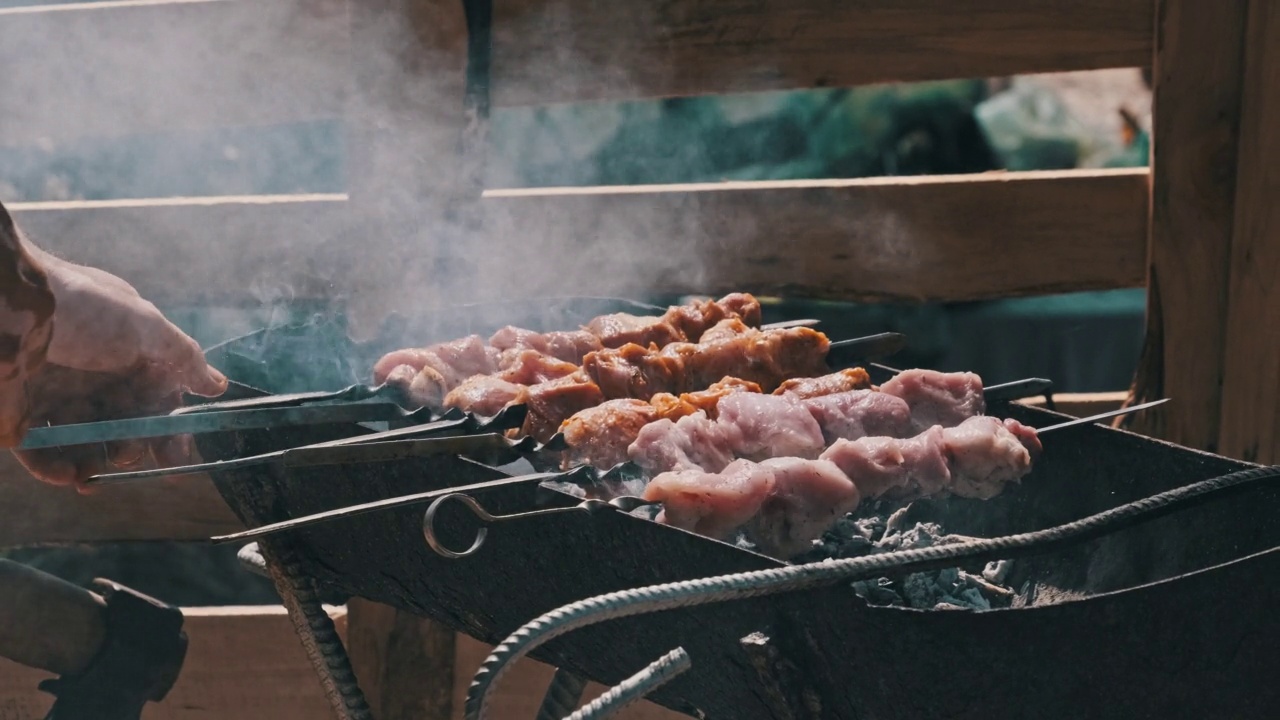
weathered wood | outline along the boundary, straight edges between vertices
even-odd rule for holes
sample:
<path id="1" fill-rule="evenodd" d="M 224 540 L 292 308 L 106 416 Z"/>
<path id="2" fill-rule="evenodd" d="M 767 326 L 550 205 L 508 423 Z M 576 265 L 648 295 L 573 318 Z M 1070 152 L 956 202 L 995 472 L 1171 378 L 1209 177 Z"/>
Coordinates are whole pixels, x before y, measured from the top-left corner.
<path id="1" fill-rule="evenodd" d="M 260 125 L 341 117 L 347 82 L 346 0 L 289 0 L 266 3 L 243 0 L 122 5 L 86 3 L 77 11 L 0 12 L 0 64 L 5 68 L 5 111 L 0 126 L 0 145 L 45 144 L 87 136 L 112 136 L 244 125 Z"/>
<path id="2" fill-rule="evenodd" d="M 1008 75 L 1029 73 L 1145 66 L 1151 59 L 1152 0 L 970 0 L 865 0 L 857 3 L 838 0 L 677 0 L 657 3 L 597 2 L 590 0 L 508 0 L 494 4 L 494 101 L 500 105 L 725 93 Z"/>
<path id="3" fill-rule="evenodd" d="M 503 681 L 502 690 L 492 699 L 491 716 L 497 718 L 527 719 L 535 717 L 555 669 L 543 663 L 526 659 L 515 665 Z M 468 688 L 475 673 L 493 648 L 467 636 L 459 634 L 457 640 L 457 660 L 453 693 L 455 711 L 452 720 L 463 720 L 462 710 Z M 643 701 L 611 716 L 617 720 L 682 720 L 687 717 L 647 701 Z M 596 683 L 588 683 L 582 698 L 583 705 L 604 693 L 608 689 Z"/>
<path id="4" fill-rule="evenodd" d="M 0 523 L 0 548 L 54 544 L 135 540 L 207 540 L 210 536 L 243 529 L 242 525 L 229 509 L 206 477 L 189 477 L 177 482 L 144 483 L 103 488 L 90 495 L 80 495 L 72 488 L 51 486 L 33 479 L 9 452 L 0 454 L 0 506 L 6 510 L 5 522 Z"/>
<path id="5" fill-rule="evenodd" d="M 455 632 L 439 624 L 388 606 L 359 598 L 348 601 L 347 647 L 355 674 L 377 720 L 450 720 L 453 715 L 453 692 L 455 681 Z"/>
<path id="6" fill-rule="evenodd" d="M 1191 0 L 1158 0 L 1154 72 L 1152 182 L 1146 340 L 1135 378 L 1134 399 L 1139 402 L 1169 395 L 1174 401 L 1135 416 L 1127 424 L 1131 429 L 1195 448 L 1215 450 L 1219 437 L 1221 392 L 1224 376 L 1223 351 L 1231 245 L 1235 215 L 1239 113 L 1242 93 L 1243 45 L 1248 0 L 1225 0 L 1208 4 Z"/>
<path id="7" fill-rule="evenodd" d="M 196 720 L 235 718 L 242 720 L 314 720 L 331 716 L 328 704 L 282 607 L 185 608 L 189 647 L 183 670 L 170 694 L 162 702 L 147 705 L 141 720 Z M 51 675 L 0 659 L 0 720 L 28 720 L 45 716 L 53 698 L 37 690 L 38 683 Z M 342 631 L 345 608 L 330 608 L 330 612 Z"/>
<path id="8" fill-rule="evenodd" d="M 1122 407 L 1128 395 L 1126 391 L 1115 392 L 1054 394 L 1055 411 L 1076 417 L 1085 417 L 1118 409 Z M 1045 407 L 1044 397 L 1038 397 L 1017 401 L 1023 404 L 1035 407 Z"/>
<path id="9" fill-rule="evenodd" d="M 1222 367 L 1223 379 L 1218 450 L 1226 455 L 1266 464 L 1280 463 L 1280 256 L 1280 136 L 1276 135 L 1280 124 L 1280 10 L 1272 0 L 1250 0 L 1244 58 L 1244 78 L 1234 219 Z"/>
<path id="10" fill-rule="evenodd" d="M 1146 170 L 1076 171 L 840 180 L 487 191 L 491 243 L 481 282 L 470 288 L 478 294 L 613 294 L 745 291 L 842 300 L 949 301 L 1141 286 L 1144 274 L 1147 192 Z"/>
<path id="11" fill-rule="evenodd" d="M 40 247 L 75 262 L 101 268 L 130 281 L 144 297 L 158 304 L 228 304 L 256 307 L 280 298 L 322 298 L 335 296 L 333 285 L 346 274 L 345 257 L 335 246 L 344 236 L 346 199 L 344 195 L 293 195 L 32 203 L 8 204 L 17 222 Z"/>
<path id="12" fill-rule="evenodd" d="M 469 238 L 463 225 L 468 201 L 474 202 L 478 189 L 468 198 L 461 171 L 467 37 L 462 3 L 455 0 L 371 0 L 351 4 L 351 39 L 354 86 L 347 113 L 348 187 L 351 197 L 349 238 L 334 245 L 333 253 L 342 256 L 349 274 L 340 286 L 353 297 L 348 313 L 354 335 L 364 338 L 366 330 L 375 330 L 389 311 L 401 309 L 417 313 L 421 307 L 439 303 L 457 283 L 465 283 L 465 269 L 449 259 L 453 249 L 465 247 Z"/>

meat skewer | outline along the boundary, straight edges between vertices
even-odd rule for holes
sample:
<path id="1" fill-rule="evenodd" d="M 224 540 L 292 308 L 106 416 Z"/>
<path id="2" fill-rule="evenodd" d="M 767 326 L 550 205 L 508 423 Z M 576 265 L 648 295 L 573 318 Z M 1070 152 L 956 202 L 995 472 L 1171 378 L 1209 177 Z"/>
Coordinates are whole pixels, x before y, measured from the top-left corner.
<path id="1" fill-rule="evenodd" d="M 696 342 L 708 330 L 724 321 L 736 321 L 744 328 L 759 328 L 761 321 L 761 305 L 752 295 L 735 293 L 716 300 L 696 300 L 684 305 L 672 306 L 662 316 L 644 317 L 623 313 L 596 317 L 579 330 L 541 333 L 510 326 L 501 329 L 488 339 L 473 335 L 423 348 L 402 349 L 384 355 L 374 366 L 374 382 L 380 384 L 387 383 L 403 388 L 408 398 L 425 406 L 440 407 L 445 395 L 465 380 L 476 375 L 491 375 L 507 369 L 515 355 L 530 351 L 554 361 L 577 365 L 591 352 L 638 342 L 661 347 L 673 342 Z"/>
<path id="2" fill-rule="evenodd" d="M 430 503 L 476 491 L 534 483 L 541 485 L 548 482 L 591 483 L 598 482 L 602 476 L 588 467 L 580 467 L 569 471 L 556 473 L 541 473 L 484 481 L 473 484 L 377 500 L 369 503 L 326 511 L 269 524 L 230 534 L 211 538 L 212 543 L 219 544 L 256 538 L 316 525 L 367 513 Z M 1050 432 L 1097 422 L 1101 420 L 1146 409 L 1164 403 L 1167 398 L 1083 418 L 1075 419 L 1034 431 L 1037 439 Z M 619 497 L 607 503 L 597 500 L 589 500 L 583 505 L 553 509 L 558 512 L 579 512 L 585 507 L 597 507 L 608 505 L 617 508 L 635 509 L 637 498 L 625 498 Z M 493 516 L 486 512 L 482 518 L 489 522 L 515 517 L 524 517 L 524 513 L 506 516 Z M 472 499 L 467 507 L 483 510 L 480 504 Z M 649 501 L 644 504 L 658 504 L 658 501 Z M 478 549 L 479 542 L 472 549 Z"/>

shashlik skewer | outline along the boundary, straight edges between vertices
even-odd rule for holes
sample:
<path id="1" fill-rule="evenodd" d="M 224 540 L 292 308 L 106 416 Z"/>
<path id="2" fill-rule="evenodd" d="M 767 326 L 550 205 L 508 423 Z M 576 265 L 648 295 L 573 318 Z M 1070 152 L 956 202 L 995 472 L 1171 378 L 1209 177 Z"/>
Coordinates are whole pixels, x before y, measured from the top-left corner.
<path id="1" fill-rule="evenodd" d="M 486 481 L 477 483 L 383 499 L 268 524 L 226 535 L 212 537 L 210 542 L 217 544 L 246 540 L 303 528 L 373 512 L 438 502 L 447 497 L 485 490 L 533 483 L 541 486 L 546 483 L 594 484 L 613 473 L 601 473 L 592 468 L 584 466 L 567 471 L 552 473 L 545 472 Z M 1038 439 L 1047 433 L 1072 427 L 1096 423 L 1101 420 L 1146 409 L 1169 401 L 1162 399 L 1088 417 L 1075 419 L 1035 430 Z M 555 509 L 562 512 L 592 510 L 606 506 L 630 509 L 636 508 L 635 498 L 617 498 L 609 502 L 592 499 L 575 506 Z M 524 515 L 518 512 L 515 516 L 488 516 L 497 521 Z M 653 501 L 644 504 L 659 504 Z"/>
<path id="2" fill-rule="evenodd" d="M 502 328 L 487 340 L 474 335 L 422 348 L 401 349 L 384 355 L 374 365 L 374 382 L 400 386 L 409 400 L 427 407 L 440 407 L 445 395 L 463 381 L 475 375 L 491 375 L 506 370 L 513 357 L 530 351 L 554 361 L 578 366 L 589 352 L 636 342 L 661 347 L 673 342 L 696 342 L 709 330 L 727 319 L 748 328 L 759 328 L 761 321 L 760 302 L 748 294 L 734 293 L 717 300 L 696 300 L 684 305 L 672 306 L 662 316 L 642 317 L 623 312 L 595 318 L 578 330 L 540 333 L 511 326 Z"/>
<path id="3" fill-rule="evenodd" d="M 999 494 L 1008 483 L 1017 482 L 1028 473 L 1043 448 L 1035 430 L 1014 420 L 974 415 L 953 427 L 934 426 L 913 437 L 900 438 L 867 436 L 854 441 L 840 439 L 816 457 L 778 456 L 759 461 L 737 458 L 720 470 L 680 469 L 657 474 L 645 487 L 642 498 L 663 504 L 658 521 L 725 541 L 740 529 L 765 553 L 785 559 L 804 551 L 839 518 L 856 509 L 862 500 L 887 496 L 900 500 L 934 496 L 945 493 L 986 500 Z"/>
<path id="4" fill-rule="evenodd" d="M 753 395 L 728 399 L 728 392 L 689 394 L 681 397 L 700 397 L 701 403 L 646 403 L 634 400 L 612 400 L 576 413 L 561 426 L 566 446 L 565 467 L 584 463 L 607 468 L 630 458 L 652 473 L 687 465 L 697 455 L 721 468 L 733 459 L 788 448 L 802 455 L 815 455 L 835 439 L 879 435 L 903 437 L 937 423 L 951 426 L 985 410 L 982 380 L 972 373 L 946 373 L 930 370 L 904 370 L 876 390 L 866 372 L 859 368 L 812 378 L 787 381 L 766 397 L 755 384 L 733 388 Z M 720 417 L 722 405 L 729 417 Z"/>

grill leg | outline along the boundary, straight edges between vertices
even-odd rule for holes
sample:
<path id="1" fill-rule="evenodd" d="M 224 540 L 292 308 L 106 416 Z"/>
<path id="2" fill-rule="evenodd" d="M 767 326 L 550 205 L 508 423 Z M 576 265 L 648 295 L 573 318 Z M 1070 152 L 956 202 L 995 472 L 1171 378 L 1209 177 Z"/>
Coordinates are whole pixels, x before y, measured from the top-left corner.
<path id="1" fill-rule="evenodd" d="M 354 674 L 346 649 L 338 635 L 333 621 L 324 610 L 312 580 L 301 573 L 299 564 L 286 544 L 278 541 L 264 540 L 259 545 L 268 574 L 280 596 L 308 657 L 316 671 L 337 720 L 374 720 L 372 712 Z"/>

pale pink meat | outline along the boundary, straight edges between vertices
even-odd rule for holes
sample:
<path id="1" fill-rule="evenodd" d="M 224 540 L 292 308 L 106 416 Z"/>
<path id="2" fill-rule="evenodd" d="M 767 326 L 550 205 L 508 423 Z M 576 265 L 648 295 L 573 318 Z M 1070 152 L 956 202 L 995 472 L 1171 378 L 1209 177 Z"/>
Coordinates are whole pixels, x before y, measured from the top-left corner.
<path id="1" fill-rule="evenodd" d="M 854 440 L 838 439 L 819 458 L 832 462 L 855 483 L 863 497 L 877 498 L 892 490 L 905 487 L 907 480 L 907 469 L 899 440 L 886 437 L 865 437 Z"/>
<path id="2" fill-rule="evenodd" d="M 957 496 L 986 500 L 1000 494 L 1006 484 L 1018 480 L 1030 471 L 1033 457 L 1020 436 L 1022 429 L 1031 430 L 1013 420 L 1004 420 L 988 416 L 979 416 L 968 419 L 956 427 L 942 430 L 950 456 L 953 481 L 948 489 Z M 1029 439 L 1039 444 L 1032 431 Z M 1016 424 L 1011 428 L 1008 423 Z"/>
<path id="3" fill-rule="evenodd" d="M 599 338 L 604 348 L 617 348 L 633 343 L 646 348 L 652 343 L 660 347 L 675 342 L 683 341 L 685 337 L 678 329 L 662 317 L 646 316 L 638 316 L 627 313 L 616 313 L 595 318 L 585 327 L 586 331 Z"/>
<path id="4" fill-rule="evenodd" d="M 790 457 L 816 459 L 824 448 L 822 429 L 809 411 L 801 402 L 791 397 L 748 393 L 734 393 L 721 399 L 717 408 L 717 422 L 731 441 L 731 447 L 735 457 L 761 460 L 772 457 Z"/>
<path id="5" fill-rule="evenodd" d="M 941 426 L 936 425 L 913 437 L 899 441 L 899 448 L 903 455 L 907 474 L 905 494 L 911 497 L 928 497 L 936 495 L 945 490 L 952 481 L 952 477 L 946 443 L 946 437 Z M 897 495 L 900 491 L 891 491 L 889 495 Z"/>
<path id="6" fill-rule="evenodd" d="M 969 372 L 947 373 L 923 369 L 911 369 L 899 373 L 880 387 L 882 392 L 902 398 L 910 407 L 915 431 L 920 432 L 935 425 L 954 427 L 969 418 L 982 413 L 985 409 L 982 380 L 978 375 Z"/>
<path id="7" fill-rule="evenodd" d="M 630 459 L 651 474 L 677 470 L 700 470 L 706 472 L 719 472 L 734 460 L 732 440 L 717 421 L 710 420 L 702 410 L 673 422 L 666 418 L 644 425 L 627 451 Z"/>
<path id="8" fill-rule="evenodd" d="M 644 491 L 643 499 L 663 503 L 663 508 L 656 521 L 720 540 L 728 539 L 741 526 L 756 516 L 775 483 L 774 471 L 766 467 L 746 460 L 738 460 L 725 467 L 722 473 L 710 473 L 700 470 L 680 470 L 661 473 L 650 481 Z"/>
<path id="9" fill-rule="evenodd" d="M 471 376 L 492 374 L 498 370 L 499 350 L 488 345 L 480 336 L 473 335 L 426 348 L 399 350 L 385 355 L 374 365 L 375 382 L 394 384 L 406 391 L 407 396 L 423 406 L 440 407 L 448 392 Z M 407 366 L 416 373 L 412 376 L 400 368 Z M 411 377 L 406 387 L 405 379 Z"/>
<path id="10" fill-rule="evenodd" d="M 863 389 L 810 398 L 801 401 L 821 428 L 825 443 L 830 444 L 839 439 L 854 440 L 859 438 L 880 436 L 898 438 L 910 436 L 912 430 L 911 407 L 899 397 L 882 392 Z"/>
<path id="11" fill-rule="evenodd" d="M 818 539 L 838 519 L 855 509 L 860 501 L 859 488 L 832 462 L 825 460 L 807 460 L 795 458 L 776 458 L 763 461 L 760 466 L 773 472 L 774 486 L 764 500 L 758 512 L 746 526 L 747 535 L 763 553 L 782 559 L 787 559 L 810 549 L 814 540 Z"/>

